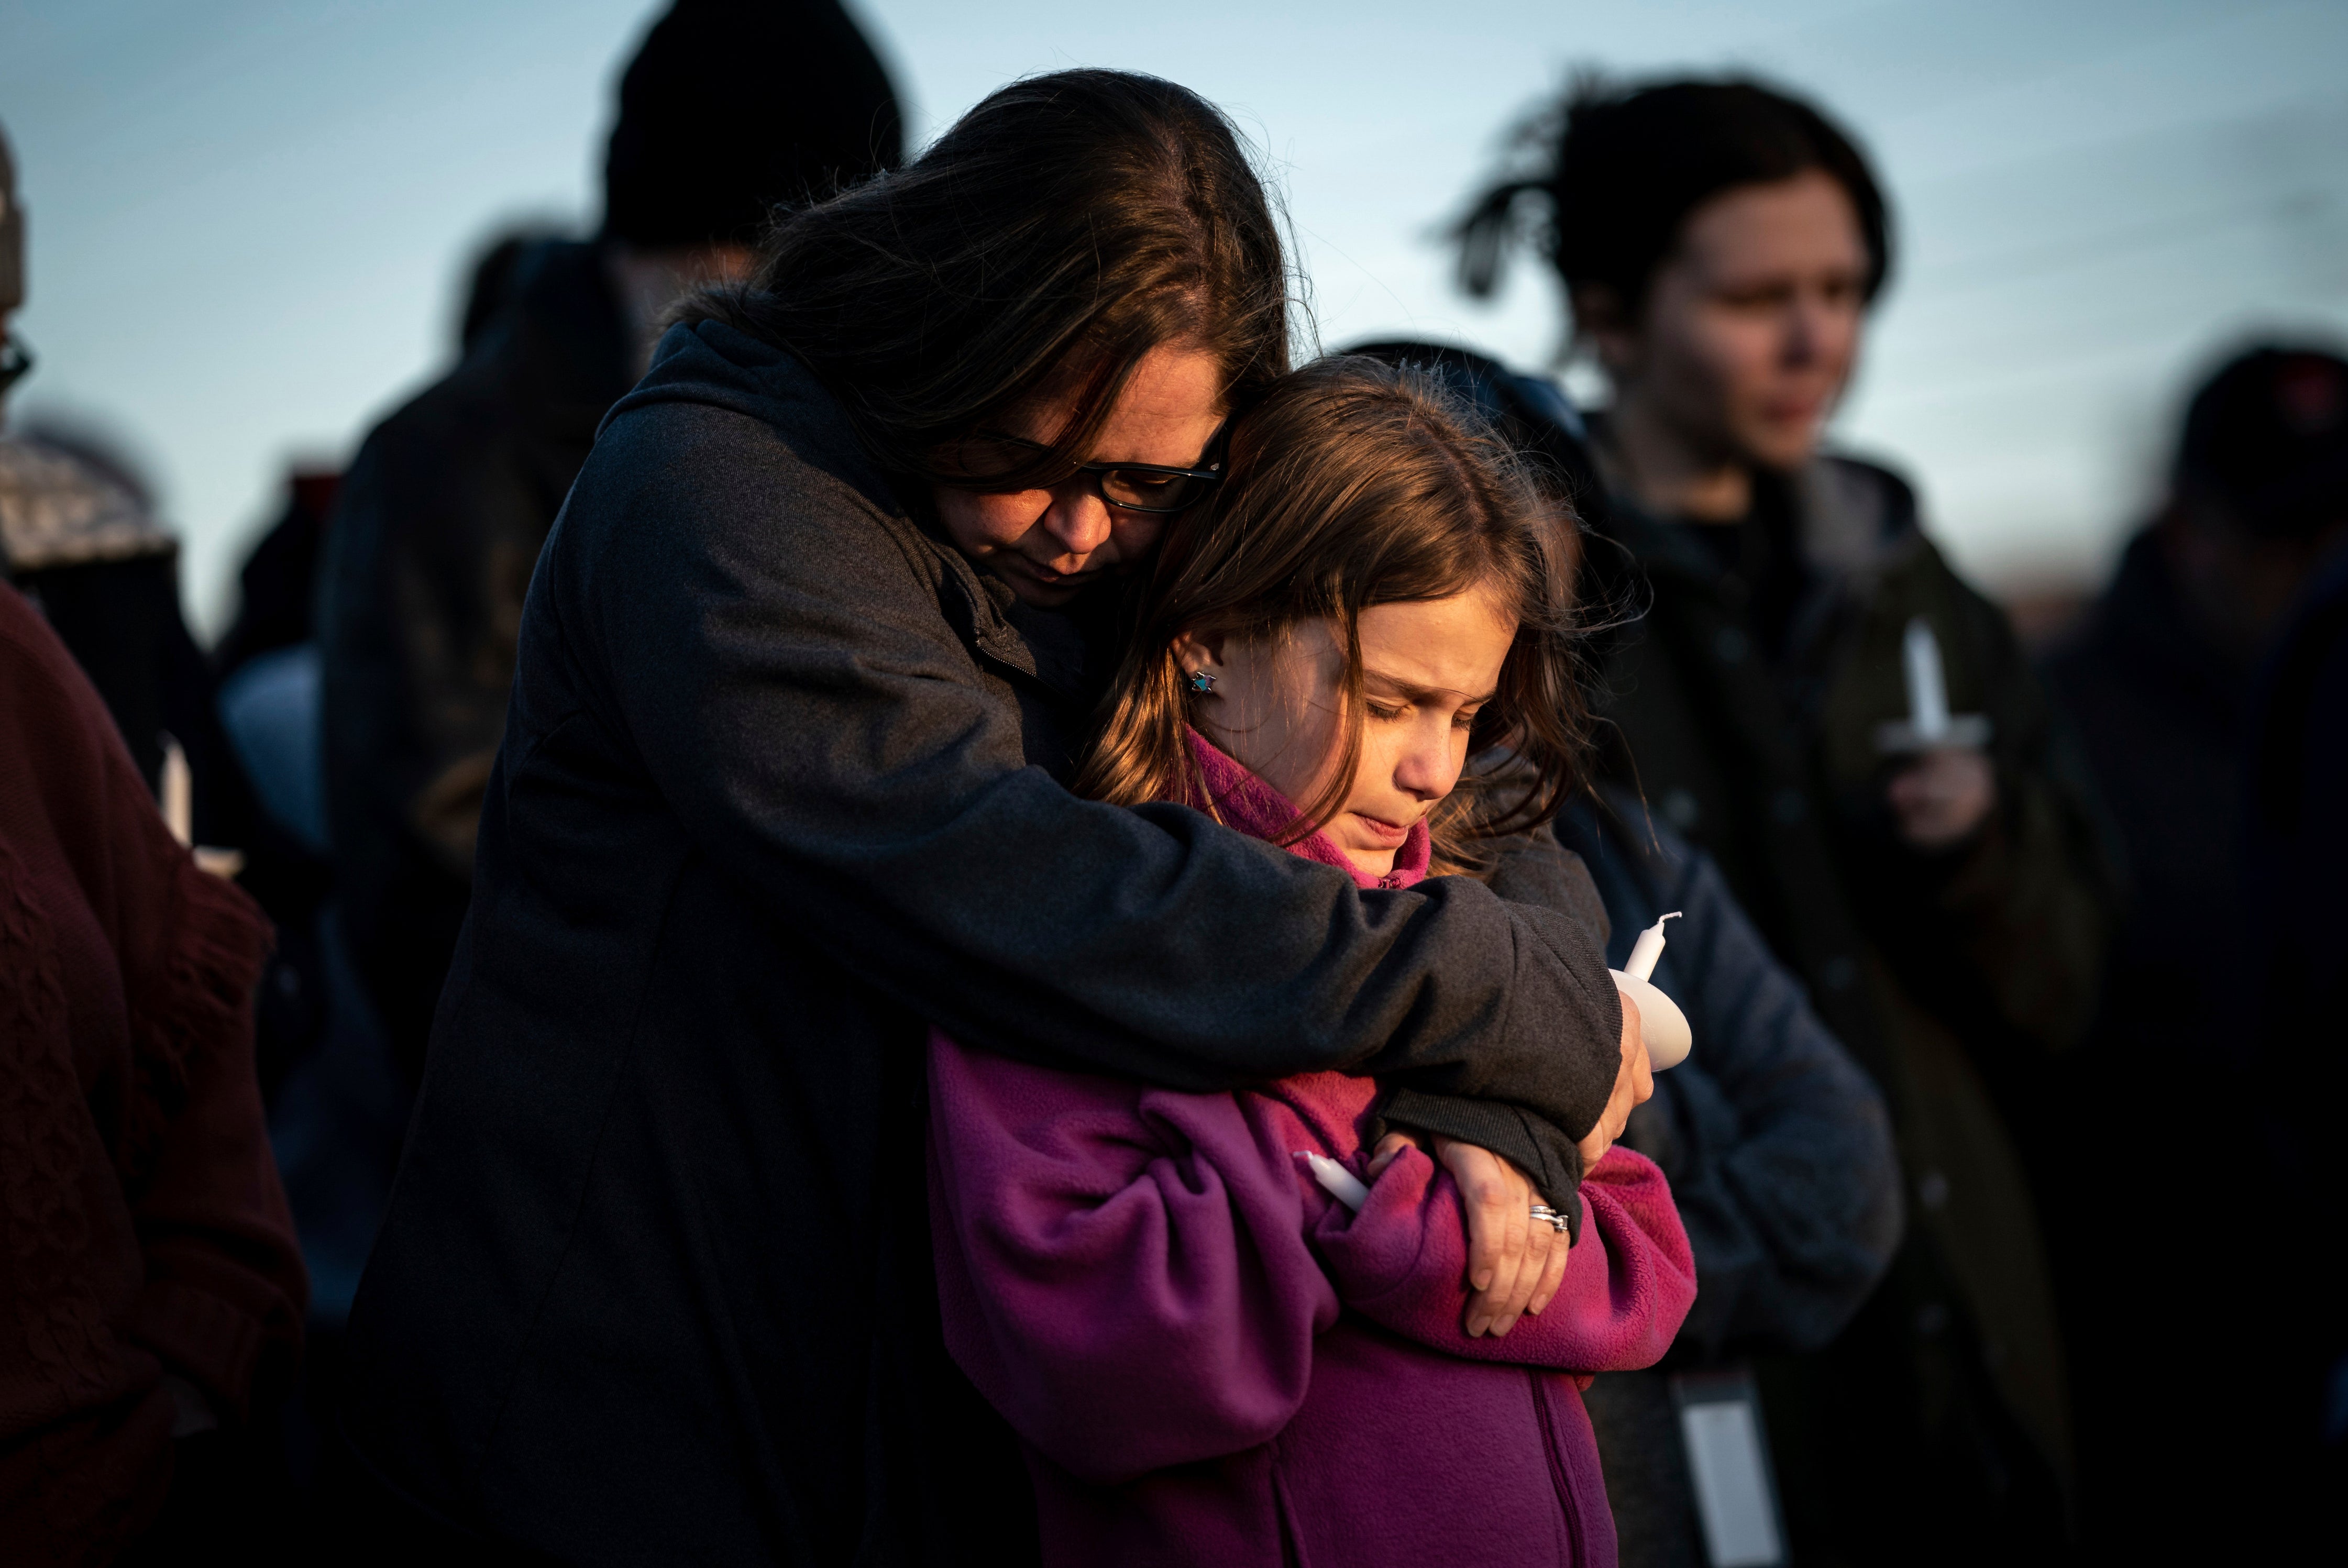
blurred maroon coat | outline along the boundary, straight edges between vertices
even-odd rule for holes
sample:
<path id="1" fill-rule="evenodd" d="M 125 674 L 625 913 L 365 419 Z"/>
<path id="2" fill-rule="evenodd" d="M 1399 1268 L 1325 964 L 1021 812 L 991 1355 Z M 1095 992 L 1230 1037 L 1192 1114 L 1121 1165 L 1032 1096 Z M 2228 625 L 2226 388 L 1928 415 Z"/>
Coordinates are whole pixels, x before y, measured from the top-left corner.
<path id="1" fill-rule="evenodd" d="M 167 830 L 101 700 L 46 624 L 15 591 L 0 586 L 0 1555 L 13 1563 L 105 1561 L 147 1525 L 170 1486 L 176 1398 L 161 1379 L 168 1371 L 194 1385 L 225 1422 L 242 1418 L 256 1389 L 284 1386 L 297 1357 L 308 1286 L 265 1133 L 252 1057 L 251 994 L 270 939 L 267 925 L 242 892 L 200 870 Z"/>

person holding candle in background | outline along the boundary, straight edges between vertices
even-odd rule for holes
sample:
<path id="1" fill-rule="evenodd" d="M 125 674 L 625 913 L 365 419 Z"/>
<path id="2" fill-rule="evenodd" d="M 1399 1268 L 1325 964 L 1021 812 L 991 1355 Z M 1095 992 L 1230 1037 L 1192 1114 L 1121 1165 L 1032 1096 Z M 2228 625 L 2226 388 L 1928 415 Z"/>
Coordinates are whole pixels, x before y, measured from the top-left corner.
<path id="1" fill-rule="evenodd" d="M 1528 165 L 1483 194 L 1459 230 L 1464 283 L 1488 294 L 1513 242 L 1533 233 L 1566 287 L 1579 341 L 1594 353 L 1615 394 L 1590 430 L 1605 497 L 1588 564 L 1599 595 L 1648 605 L 1607 653 L 1602 712 L 1614 727 L 1603 769 L 1712 857 L 1831 1026 L 1874 1075 L 1892 1107 L 1910 1187 L 1911 1233 L 1884 1287 L 1828 1351 L 1757 1367 L 1794 1554 L 1804 1561 L 2034 1560 L 2065 1549 L 2071 1441 L 2064 1362 L 2024 1154 L 2044 1066 L 2084 1030 L 2116 902 L 2086 784 L 2002 613 L 1954 574 L 1921 529 L 1913 490 L 1888 469 L 1819 449 L 1890 263 L 1890 217 L 1858 147 L 1811 106 L 1752 82 L 1682 80 L 1630 90 L 1593 84 L 1529 124 L 1517 145 Z M 1693 1535 L 1657 1560 L 1694 1561 Z"/>

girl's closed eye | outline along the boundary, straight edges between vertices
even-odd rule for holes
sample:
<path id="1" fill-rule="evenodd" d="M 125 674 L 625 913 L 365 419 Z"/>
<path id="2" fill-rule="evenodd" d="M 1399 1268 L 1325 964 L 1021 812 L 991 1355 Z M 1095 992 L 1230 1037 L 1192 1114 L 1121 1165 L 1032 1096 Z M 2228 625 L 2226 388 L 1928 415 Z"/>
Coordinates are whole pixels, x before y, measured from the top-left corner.
<path id="1" fill-rule="evenodd" d="M 1294 808 L 1290 844 L 1317 832 L 1362 875 L 1391 877 L 1404 851 L 1437 873 L 1479 871 L 1489 861 L 1480 843 L 1545 821 L 1572 789 L 1585 738 L 1573 665 L 1570 574 L 1575 521 L 1474 412 L 1437 383 L 1364 360 L 1334 359 L 1296 373 L 1231 423 L 1223 482 L 1203 504 L 1174 520 L 1142 601 L 1117 698 L 1078 773 L 1077 792 L 1119 804 L 1200 798 L 1193 738 L 1236 762 Z M 1506 752 L 1464 789 L 1472 751 Z"/>

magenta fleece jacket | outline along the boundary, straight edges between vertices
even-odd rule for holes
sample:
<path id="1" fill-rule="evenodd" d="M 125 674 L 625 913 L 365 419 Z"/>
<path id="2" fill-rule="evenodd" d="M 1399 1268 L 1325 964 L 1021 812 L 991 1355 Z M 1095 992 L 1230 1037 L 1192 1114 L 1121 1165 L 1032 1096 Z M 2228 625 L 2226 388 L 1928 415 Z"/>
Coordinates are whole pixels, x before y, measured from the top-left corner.
<path id="1" fill-rule="evenodd" d="M 1310 1180 L 1301 1153 L 1323 1152 L 1361 1171 L 1376 1082 L 1332 1073 L 1292 1078 L 1260 1091 L 1194 1095 L 1021 1064 L 961 1047 L 941 1032 L 932 1037 L 930 1169 L 938 1277 L 946 1342 L 955 1359 L 1027 1443 L 1047 1563 L 1250 1564 L 1615 1563 L 1614 1533 L 1577 1375 L 1652 1365 L 1666 1350 L 1695 1296 L 1692 1254 L 1662 1174 L 1639 1154 L 1617 1148 L 1584 1177 L 1584 1223 L 1557 1299 L 1501 1339 L 1466 1337 L 1466 1239 L 1458 1196 L 1447 1174 L 1416 1150 L 1391 1163 L 1356 1215 Z M 1193 741 L 1220 814 L 1235 827 L 1272 839 L 1294 818 L 1290 804 L 1200 739 Z M 1400 851 L 1391 884 L 1417 881 L 1429 858 L 1423 829 Z M 1294 852 L 1352 869 L 1334 844 L 1313 833 Z"/>

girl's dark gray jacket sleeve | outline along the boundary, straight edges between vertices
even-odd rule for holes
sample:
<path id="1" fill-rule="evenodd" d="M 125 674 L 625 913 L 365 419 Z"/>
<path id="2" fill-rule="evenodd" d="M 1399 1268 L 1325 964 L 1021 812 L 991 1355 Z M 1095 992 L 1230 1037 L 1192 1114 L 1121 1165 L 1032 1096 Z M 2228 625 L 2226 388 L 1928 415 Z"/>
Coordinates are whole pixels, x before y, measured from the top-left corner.
<path id="1" fill-rule="evenodd" d="M 1668 911 L 1683 912 L 1666 929 L 1669 945 L 1653 978 L 1686 1013 L 1695 1042 L 1687 1062 L 1657 1077 L 1655 1096 L 1633 1115 L 1625 1141 L 1657 1161 L 1669 1179 L 1694 1251 L 1700 1292 L 1680 1341 L 1708 1358 L 1727 1347 L 1800 1351 L 1827 1344 L 1859 1308 L 1892 1259 L 1903 1222 L 1898 1168 L 1887 1111 L 1878 1089 L 1812 1011 L 1806 992 L 1772 955 L 1708 858 L 1647 817 L 1633 798 L 1611 792 L 1603 808 L 1581 799 L 1557 824 L 1558 838 L 1587 862 L 1611 919 L 1610 958 L 1619 966 L 1640 931 Z"/>

